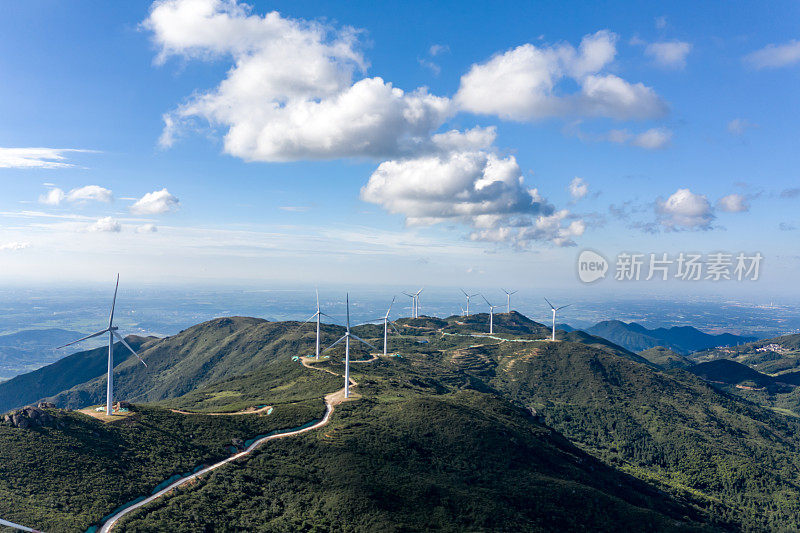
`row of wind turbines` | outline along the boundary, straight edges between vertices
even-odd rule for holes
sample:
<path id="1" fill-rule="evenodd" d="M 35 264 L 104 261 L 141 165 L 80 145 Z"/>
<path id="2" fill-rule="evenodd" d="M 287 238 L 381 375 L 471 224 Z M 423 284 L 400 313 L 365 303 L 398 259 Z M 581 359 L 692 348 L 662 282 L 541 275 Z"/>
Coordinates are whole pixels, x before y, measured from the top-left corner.
<path id="1" fill-rule="evenodd" d="M 114 359 L 113 347 L 115 338 L 141 362 L 147 368 L 146 363 L 134 349 L 127 343 L 114 324 L 114 316 L 119 283 L 119 273 L 117 276 L 108 325 L 106 328 L 77 340 L 60 346 L 56 349 L 64 348 L 108 333 L 108 357 L 106 403 L 105 414 L 112 417 L 114 398 L 114 381 L 113 377 Z M 320 332 L 321 320 L 323 316 L 333 319 L 331 316 L 321 311 L 318 289 L 316 295 L 316 310 L 314 314 L 301 324 L 301 327 L 312 320 L 316 321 L 316 331 L 315 354 L 317 360 L 324 353 L 341 343 L 345 342 L 345 398 L 350 396 L 349 388 L 350 384 L 350 350 L 351 338 L 377 351 L 375 346 L 351 332 L 349 301 L 349 292 L 346 297 L 346 329 L 345 334 L 321 352 L 320 347 Z M 365 324 L 383 321 L 384 330 L 383 355 L 388 355 L 388 339 L 390 325 L 399 336 L 400 331 L 389 317 L 396 298 L 394 297 L 384 316 L 365 322 Z M 493 334 L 493 316 L 495 310 L 503 305 L 492 305 L 482 293 L 470 294 L 461 289 L 466 298 L 466 308 L 461 307 L 462 316 L 470 317 L 470 299 L 480 295 L 489 307 L 489 335 Z M 414 293 L 402 293 L 412 298 L 411 307 L 412 318 L 419 318 L 419 297 L 424 289 L 420 289 Z M 569 306 L 555 307 L 545 298 L 552 311 L 552 335 L 551 340 L 555 341 L 555 324 L 557 311 Z M 517 292 L 503 289 L 507 297 L 506 312 L 511 313 L 511 296 Z"/>
<path id="2" fill-rule="evenodd" d="M 303 322 L 300 327 L 313 320 L 316 321 L 315 355 L 316 359 L 340 343 L 345 341 L 345 398 L 349 398 L 350 374 L 349 370 L 350 364 L 350 338 L 354 339 L 377 351 L 379 349 L 351 332 L 349 304 L 349 292 L 346 297 L 346 333 L 320 353 L 320 328 L 322 315 L 332 319 L 332 317 L 321 311 L 318 289 L 316 291 L 316 310 L 314 314 Z M 382 321 L 384 326 L 383 337 L 383 355 L 388 356 L 388 348 L 389 326 L 393 328 L 397 334 L 402 335 L 393 321 L 389 319 L 396 297 L 393 298 L 384 316 L 365 322 L 361 325 Z M 489 307 L 489 335 L 493 335 L 493 317 L 495 309 L 503 307 L 502 305 L 492 305 L 482 293 L 470 294 L 461 289 L 466 298 L 466 309 L 461 306 L 462 316 L 470 316 L 470 299 L 480 295 Z M 411 298 L 411 318 L 419 318 L 419 297 L 423 288 L 414 293 L 402 292 Z M 553 306 L 551 302 L 545 298 L 552 311 L 552 333 L 551 340 L 555 342 L 555 325 L 557 311 L 567 307 L 572 304 L 557 307 Z M 506 312 L 511 313 L 511 296 L 517 292 L 503 289 L 507 297 Z"/>

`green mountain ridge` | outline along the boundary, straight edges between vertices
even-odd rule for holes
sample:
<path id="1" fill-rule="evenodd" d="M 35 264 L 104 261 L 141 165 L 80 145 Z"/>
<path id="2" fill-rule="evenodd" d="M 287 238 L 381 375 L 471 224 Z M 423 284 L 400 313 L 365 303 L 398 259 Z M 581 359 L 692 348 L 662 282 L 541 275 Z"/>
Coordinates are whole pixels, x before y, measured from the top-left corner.
<path id="1" fill-rule="evenodd" d="M 657 346 L 637 353 L 642 357 L 661 368 L 667 370 L 677 368 L 686 368 L 696 364 L 691 360 L 669 349 L 662 346 Z"/>
<path id="2" fill-rule="evenodd" d="M 495 335 L 487 336 L 488 316 L 406 319 L 397 321 L 403 336 L 390 336 L 390 352 L 401 354 L 350 367 L 361 399 L 338 407 L 329 426 L 297 438 L 271 442 L 249 460 L 227 467 L 122 521 L 122 529 L 140 531 L 190 531 L 263 526 L 265 530 L 332 530 L 350 523 L 353 531 L 466 530 L 539 530 L 593 528 L 667 531 L 676 529 L 751 530 L 792 529 L 800 513 L 800 421 L 717 388 L 681 368 L 662 372 L 656 364 L 611 342 L 582 332 L 557 332 L 557 342 L 546 340 L 550 329 L 516 313 L 495 315 Z M 295 356 L 313 354 L 314 326 L 237 317 L 213 320 L 143 346 L 142 354 L 150 366 L 147 370 L 134 359 L 122 361 L 114 371 L 120 398 L 141 402 L 136 416 L 159 417 L 166 407 L 205 413 L 233 412 L 259 405 L 275 405 L 275 413 L 306 413 L 325 394 L 342 387 L 342 345 L 327 352 L 315 370 L 303 367 Z M 9 444 L 0 461 L 16 470 L 0 490 L 13 497 L 39 468 L 31 455 L 19 454 L 28 430 L 57 435 L 57 429 L 25 430 L 0 426 L 0 449 Z M 74 407 L 96 403 L 105 391 L 102 375 L 53 396 L 60 406 Z M 72 494 L 87 481 L 56 466 L 44 475 L 61 492 Z M 50 500 L 37 500 L 37 488 L 25 505 L 6 515 L 20 518 L 45 516 Z M 363 325 L 352 331 L 380 347 L 383 325 Z M 341 326 L 323 325 L 323 344 L 336 340 L 344 331 Z M 158 448 L 165 444 L 152 444 L 144 470 L 157 471 Z M 69 530 L 66 512 L 54 517 L 55 530 Z M 351 355 L 354 361 L 370 359 L 366 350 L 354 344 Z M 242 427 L 229 426 L 226 438 L 242 437 Z M 187 415 L 198 424 L 220 416 Z M 80 507 L 84 521 L 101 510 Z M 44 447 L 58 459 L 71 451 Z M 109 495 L 104 506 L 123 504 Z M 468 491 L 462 477 L 475 480 Z M 6 509 L 0 497 L 0 517 Z"/>
<path id="3" fill-rule="evenodd" d="M 719 346 L 731 346 L 754 341 L 755 337 L 744 337 L 726 333 L 717 335 L 708 334 L 689 326 L 677 326 L 669 328 L 663 328 L 649 329 L 634 322 L 627 323 L 617 320 L 610 320 L 600 322 L 584 331 L 605 338 L 632 351 L 641 351 L 659 346 L 668 348 L 682 355 L 686 355 L 693 352 Z"/>
<path id="4" fill-rule="evenodd" d="M 20 375 L 0 384 L 0 413 L 32 403 L 38 400 L 84 383 L 99 376 L 105 376 L 107 369 L 108 347 L 101 347 L 94 349 L 76 353 L 29 373 Z M 114 356 L 117 366 L 133 355 L 119 343 L 114 344 Z M 134 336 L 129 336 L 125 339 L 136 351 L 156 339 Z"/>

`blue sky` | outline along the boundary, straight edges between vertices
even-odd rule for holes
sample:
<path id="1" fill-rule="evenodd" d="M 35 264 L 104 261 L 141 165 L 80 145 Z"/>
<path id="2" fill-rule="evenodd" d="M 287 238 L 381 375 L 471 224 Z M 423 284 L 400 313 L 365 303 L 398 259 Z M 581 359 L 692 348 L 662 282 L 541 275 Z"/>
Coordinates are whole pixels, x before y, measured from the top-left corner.
<path id="1" fill-rule="evenodd" d="M 799 261 L 798 84 L 800 57 L 798 3 L 663 3 L 456 2 L 269 2 L 236 3 L 208 0 L 163 2 L 29 2 L 4 4 L 0 28 L 0 253 L 4 283 L 105 280 L 118 270 L 130 280 L 228 283 L 256 280 L 294 284 L 383 282 L 486 286 L 498 279 L 521 286 L 577 286 L 574 263 L 581 249 L 592 248 L 612 259 L 618 252 L 761 252 L 765 258 L 760 288 L 778 291 L 793 280 Z M 727 295 L 755 288 L 728 283 L 711 288 Z"/>

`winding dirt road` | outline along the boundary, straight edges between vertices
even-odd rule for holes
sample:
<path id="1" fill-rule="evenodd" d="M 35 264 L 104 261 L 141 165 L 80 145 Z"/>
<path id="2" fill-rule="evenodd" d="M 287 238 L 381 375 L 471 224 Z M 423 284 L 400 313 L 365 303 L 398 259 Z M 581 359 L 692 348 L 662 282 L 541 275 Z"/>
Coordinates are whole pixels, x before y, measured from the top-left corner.
<path id="1" fill-rule="evenodd" d="M 109 533 L 120 519 L 129 513 L 141 508 L 164 496 L 176 488 L 191 482 L 224 465 L 248 455 L 267 441 L 291 437 L 317 429 L 327 425 L 336 405 L 348 400 L 356 399 L 358 395 L 351 395 L 349 399 L 344 398 L 344 388 L 325 396 L 326 412 L 321 420 L 310 426 L 275 434 L 258 439 L 244 450 L 225 459 L 202 469 L 192 475 L 179 479 L 161 490 L 141 501 L 116 513 L 106 520 L 98 531 L 100 533 Z M 342 377 L 338 373 L 322 368 L 316 368 L 312 363 L 317 361 L 313 358 L 301 358 L 302 364 L 308 368 L 324 371 Z M 351 377 L 350 381 L 351 386 L 357 386 L 356 382 Z M 370 361 L 375 361 L 379 357 L 375 356 Z"/>
<path id="2" fill-rule="evenodd" d="M 38 530 L 26 527 L 6 520 L 0 519 L 0 526 L 3 526 L 26 532 L 39 533 L 43 533 Z"/>

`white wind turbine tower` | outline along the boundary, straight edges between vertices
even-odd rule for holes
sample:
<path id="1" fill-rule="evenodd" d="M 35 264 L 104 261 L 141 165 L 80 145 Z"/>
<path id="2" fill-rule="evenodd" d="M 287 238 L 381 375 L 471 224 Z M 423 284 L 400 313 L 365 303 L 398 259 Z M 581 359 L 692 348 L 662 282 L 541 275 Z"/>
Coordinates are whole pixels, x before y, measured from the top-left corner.
<path id="1" fill-rule="evenodd" d="M 486 302 L 489 307 L 490 311 L 490 329 L 489 334 L 493 334 L 493 312 L 495 308 L 503 307 L 499 305 L 495 305 L 493 306 L 481 293 L 481 296 Z"/>
<path id="2" fill-rule="evenodd" d="M 384 336 L 383 355 L 386 356 L 388 355 L 388 335 L 389 331 L 388 329 L 390 324 L 394 328 L 398 335 L 400 334 L 393 322 L 389 318 L 390 313 L 393 305 L 395 301 L 396 297 L 394 297 L 388 309 L 386 314 L 382 317 L 381 317 L 376 320 L 382 320 L 384 323 Z"/>
<path id="3" fill-rule="evenodd" d="M 511 295 L 512 295 L 519 291 L 513 290 L 515 291 L 509 291 L 505 289 L 501 289 L 506 293 L 507 297 L 507 311 L 505 312 L 510 313 L 511 311 Z"/>
<path id="4" fill-rule="evenodd" d="M 411 298 L 411 318 L 415 318 L 416 299 L 415 295 L 403 291 L 403 294 Z"/>
<path id="5" fill-rule="evenodd" d="M 114 337 L 124 345 L 132 354 L 136 356 L 145 367 L 148 367 L 142 359 L 130 346 L 118 332 L 118 327 L 113 325 L 115 305 L 119 282 L 119 275 L 118 273 L 109 321 L 109 326 L 105 329 L 59 347 L 58 349 L 66 347 L 107 333 L 109 334 L 108 355 L 107 389 L 106 402 L 106 415 L 112 416 L 113 398 L 113 372 L 114 362 L 113 351 Z"/>
<path id="6" fill-rule="evenodd" d="M 478 296 L 478 294 L 473 294 L 471 295 L 462 289 L 461 290 L 464 295 L 465 295 L 466 299 L 466 316 L 469 317 L 470 315 L 469 307 L 470 303 L 470 299 L 473 297 Z"/>
<path id="7" fill-rule="evenodd" d="M 328 315 L 322 312 L 320 308 L 319 299 L 318 288 L 316 291 L 316 310 L 315 314 L 308 318 L 303 324 L 307 323 L 311 320 L 316 318 L 316 351 L 315 349 L 316 358 L 319 359 L 320 353 L 320 322 L 321 316 L 325 316 L 329 318 L 333 318 Z"/>
<path id="8" fill-rule="evenodd" d="M 555 327 L 556 315 L 557 311 L 570 306 L 571 304 L 564 305 L 557 308 L 552 305 L 546 297 L 545 300 L 550 306 L 552 310 L 552 336 L 551 340 L 555 342 Z"/>
<path id="9" fill-rule="evenodd" d="M 416 293 L 412 294 L 405 292 L 402 293 L 412 298 L 412 318 L 419 318 L 419 296 L 423 289 L 419 289 Z"/>
<path id="10" fill-rule="evenodd" d="M 349 398 L 350 395 L 349 390 L 350 380 L 349 376 L 350 352 L 350 339 L 351 337 L 376 350 L 378 349 L 371 344 L 350 332 L 349 293 L 346 300 L 347 310 L 347 327 L 346 332 L 343 336 L 328 347 L 325 351 L 326 352 L 341 342 L 345 340 L 345 398 Z"/>

